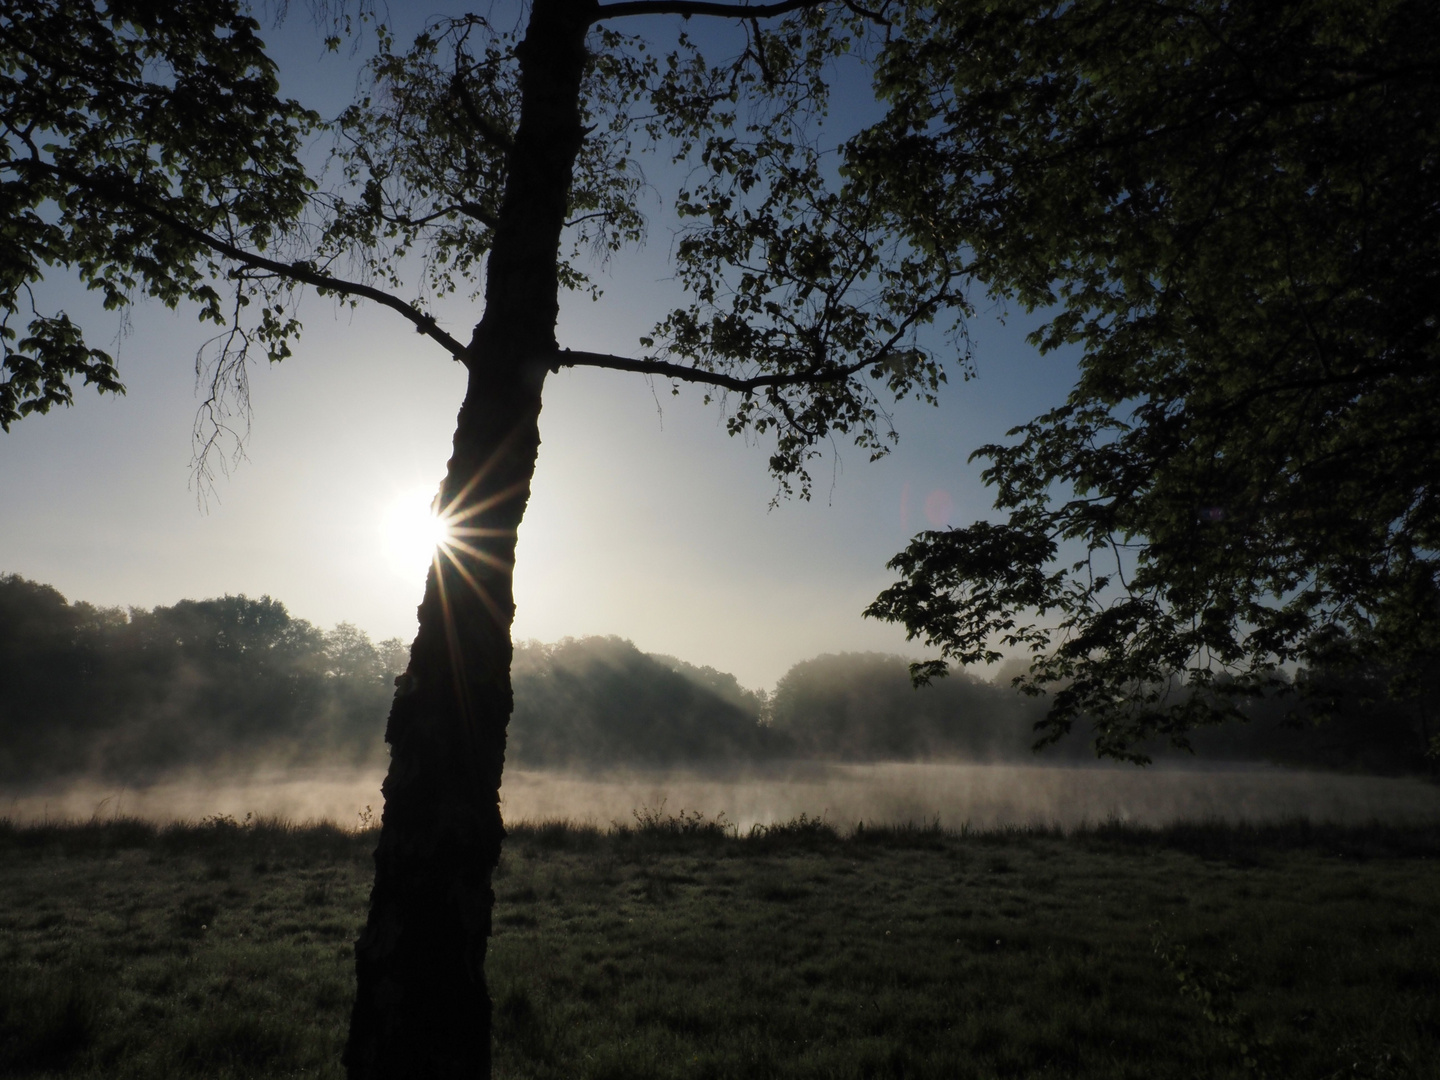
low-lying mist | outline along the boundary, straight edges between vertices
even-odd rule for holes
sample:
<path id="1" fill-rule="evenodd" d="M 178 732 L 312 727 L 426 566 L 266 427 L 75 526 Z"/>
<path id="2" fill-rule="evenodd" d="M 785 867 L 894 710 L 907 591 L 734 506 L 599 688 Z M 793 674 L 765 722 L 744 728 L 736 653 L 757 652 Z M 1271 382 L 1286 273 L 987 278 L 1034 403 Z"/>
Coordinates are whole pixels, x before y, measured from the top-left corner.
<path id="1" fill-rule="evenodd" d="M 507 768 L 501 794 L 504 816 L 510 823 L 561 820 L 598 825 L 632 824 L 636 810 L 723 816 L 742 831 L 807 815 L 849 832 L 857 824 L 938 823 L 947 829 L 1037 825 L 1071 828 L 1113 820 L 1152 827 L 1178 821 L 1218 820 L 1257 823 L 1303 819 L 1319 823 L 1440 823 L 1440 788 L 1422 781 L 1238 766 L 1204 768 L 928 763 L 843 764 L 805 762 L 717 774 L 682 770 L 618 770 L 600 773 Z M 355 827 L 379 820 L 382 770 L 333 768 L 259 772 L 243 776 L 193 773 L 134 790 L 86 782 L 19 794 L 0 794 L 0 816 L 23 822 L 128 816 L 163 822 L 250 814 Z"/>
<path id="2" fill-rule="evenodd" d="M 1045 702 L 962 670 L 917 692 L 902 657 L 877 654 L 825 655 L 797 662 L 771 691 L 744 689 L 731 674 L 640 650 L 618 637 L 518 643 L 512 671 L 515 696 L 502 797 L 510 821 L 630 822 L 636 810 L 721 816 L 743 830 L 808 814 L 836 826 L 938 821 L 947 828 L 1034 824 L 1072 826 L 1114 819 L 1147 824 L 1202 818 L 1260 821 L 1301 817 L 1336 822 L 1440 820 L 1440 790 L 1421 781 L 1323 773 L 1320 767 L 1398 775 L 1423 772 L 1429 728 L 1383 695 L 1322 724 L 1294 711 L 1295 694 L 1256 699 L 1247 708 L 1248 721 L 1195 732 L 1193 759 L 1167 747 L 1146 747 L 1158 764 L 1147 769 L 1094 766 L 1089 740 L 1080 732 L 1037 756 L 1030 750 Z M 400 641 L 375 642 L 346 623 L 326 632 L 290 615 L 278 600 L 237 596 L 125 611 L 70 601 L 49 586 L 0 573 L 0 815 L 24 820 L 129 816 L 166 820 L 257 814 L 354 826 L 378 817 L 386 749 L 382 738 L 395 675 L 408 659 Z"/>

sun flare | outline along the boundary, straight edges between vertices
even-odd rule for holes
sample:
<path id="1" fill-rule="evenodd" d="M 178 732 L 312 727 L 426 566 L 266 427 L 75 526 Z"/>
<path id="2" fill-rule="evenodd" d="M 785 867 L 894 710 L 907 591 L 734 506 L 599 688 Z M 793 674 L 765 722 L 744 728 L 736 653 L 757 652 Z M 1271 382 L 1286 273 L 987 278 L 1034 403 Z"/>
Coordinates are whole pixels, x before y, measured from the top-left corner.
<path id="1" fill-rule="evenodd" d="M 451 529 L 432 509 L 433 491 L 416 488 L 393 499 L 382 514 L 381 535 L 386 558 L 393 572 L 412 580 L 423 576 L 438 546 L 451 539 Z"/>

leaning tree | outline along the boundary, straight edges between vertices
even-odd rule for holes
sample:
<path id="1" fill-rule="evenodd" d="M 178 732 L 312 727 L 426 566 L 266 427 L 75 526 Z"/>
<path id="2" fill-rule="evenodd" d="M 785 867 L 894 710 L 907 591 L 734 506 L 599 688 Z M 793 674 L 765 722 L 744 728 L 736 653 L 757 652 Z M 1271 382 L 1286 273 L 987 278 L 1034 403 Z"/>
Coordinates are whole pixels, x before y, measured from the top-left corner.
<path id="1" fill-rule="evenodd" d="M 725 407 L 729 429 L 772 439 L 770 467 L 785 490 L 808 493 L 807 465 L 826 441 L 845 437 L 878 456 L 893 437 L 884 402 L 912 395 L 932 401 L 945 372 L 933 344 L 963 330 L 959 262 L 939 234 L 898 230 L 864 179 L 848 174 L 826 121 L 831 82 L 886 29 L 888 3 L 788 0 L 752 5 L 692 0 L 534 0 L 523 9 L 439 19 L 408 44 L 375 23 L 368 90 L 332 124 L 278 95 L 274 71 L 239 0 L 174 4 L 157 0 L 17 0 L 0 13 L 0 197 L 5 208 L 0 424 L 69 400 L 74 381 L 120 390 L 115 364 L 63 313 L 45 309 L 40 286 L 47 271 L 75 274 L 115 308 L 144 293 L 171 305 L 192 301 L 221 330 L 210 351 L 212 435 L 223 427 L 224 390 L 241 393 L 251 351 L 282 359 L 300 328 L 294 306 L 302 290 L 388 307 L 469 373 L 438 506 L 451 532 L 428 573 L 408 669 L 399 680 L 385 735 L 392 751 L 368 922 L 356 947 L 358 988 L 345 1060 L 352 1077 L 488 1075 L 491 1010 L 483 970 L 503 830 L 498 797 L 511 701 L 512 560 L 538 452 L 538 420 L 546 374 L 568 365 L 610 368 L 702 387 Z M 683 223 L 671 255 L 684 298 L 628 356 L 603 355 L 555 340 L 561 290 L 589 290 L 584 261 L 639 240 L 644 224 L 637 208 L 643 154 L 655 153 L 684 178 L 673 208 Z M 469 335 L 453 335 L 435 314 L 435 299 L 459 291 L 482 303 Z M 301 140 L 324 125 L 335 132 L 335 162 L 324 175 L 306 166 Z M 630 33 L 631 26 L 661 34 L 657 44 Z"/>

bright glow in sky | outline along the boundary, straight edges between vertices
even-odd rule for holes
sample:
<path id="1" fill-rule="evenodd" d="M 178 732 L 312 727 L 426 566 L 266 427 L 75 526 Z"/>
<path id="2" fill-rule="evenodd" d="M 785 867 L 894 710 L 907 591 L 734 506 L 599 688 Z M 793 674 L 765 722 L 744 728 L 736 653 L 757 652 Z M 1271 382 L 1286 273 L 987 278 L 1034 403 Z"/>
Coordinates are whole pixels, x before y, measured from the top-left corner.
<path id="1" fill-rule="evenodd" d="M 148 606 L 230 593 L 269 594 L 315 624 L 351 621 L 378 638 L 412 638 L 432 539 L 413 533 L 444 471 L 465 377 L 461 367 L 387 311 L 340 312 L 312 295 L 300 310 L 307 329 L 292 360 L 252 370 L 253 423 L 242 460 L 217 480 L 207 508 L 199 507 L 190 474 L 195 354 L 208 335 L 190 314 L 141 304 L 118 350 L 127 396 L 107 399 L 79 387 L 76 407 L 24 419 L 0 441 L 0 569 L 52 584 L 73 600 Z M 822 652 L 870 649 L 920 655 L 898 628 L 861 619 L 860 612 L 894 577 L 883 566 L 917 531 L 986 517 L 991 502 L 967 456 L 973 449 L 1062 401 L 1074 377 L 1072 359 L 1040 356 L 1022 340 L 1031 319 L 1004 326 L 991 309 L 970 325 L 980 377 L 966 384 L 954 375 L 939 409 L 904 403 L 893 410 L 902 443 L 876 464 L 851 446 L 818 466 L 814 500 L 769 506 L 768 447 L 731 439 L 698 388 L 670 397 L 668 386 L 619 372 L 561 371 L 546 383 L 540 459 L 517 553 L 515 638 L 552 641 L 566 635 L 619 634 L 642 648 L 734 672 L 749 687 L 771 686 L 793 663 Z M 670 226 L 653 199 L 650 245 L 602 271 L 603 300 L 566 299 L 558 327 L 560 345 L 630 355 L 674 288 L 665 264 Z M 298 17 L 266 35 L 286 77 L 296 69 L 312 82 L 286 83 L 286 92 L 325 108 L 355 85 L 343 59 L 326 60 L 311 27 Z M 117 317 L 74 288 L 60 301 L 102 348 L 122 330 Z M 456 303 L 439 310 L 448 330 L 464 339 L 480 311 Z"/>
<path id="2" fill-rule="evenodd" d="M 401 580 L 411 584 L 422 579 L 440 544 L 449 539 L 450 529 L 433 510 L 434 492 L 422 487 L 398 495 L 384 508 L 379 525 L 382 546 L 390 568 Z"/>

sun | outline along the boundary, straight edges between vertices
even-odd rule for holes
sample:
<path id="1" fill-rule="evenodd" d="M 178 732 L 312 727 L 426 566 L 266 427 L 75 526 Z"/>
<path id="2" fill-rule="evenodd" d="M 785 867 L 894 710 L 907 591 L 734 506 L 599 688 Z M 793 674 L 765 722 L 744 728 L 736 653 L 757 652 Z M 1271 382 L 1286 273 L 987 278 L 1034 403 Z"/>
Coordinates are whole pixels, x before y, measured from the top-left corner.
<path id="1" fill-rule="evenodd" d="M 438 547 L 451 540 L 451 529 L 432 510 L 434 494 L 431 490 L 418 488 L 403 493 L 391 501 L 383 513 L 380 526 L 382 544 L 387 562 L 395 573 L 410 580 L 423 577 Z"/>

